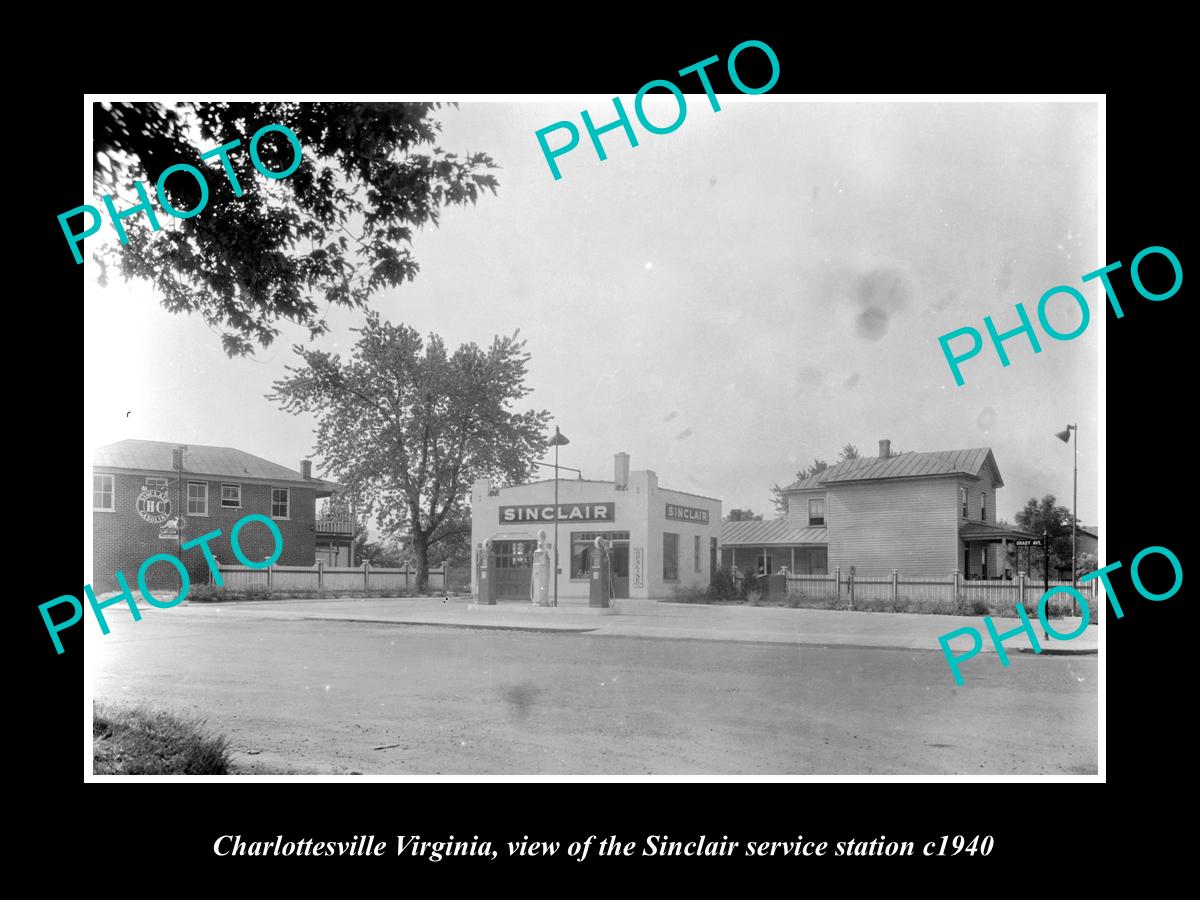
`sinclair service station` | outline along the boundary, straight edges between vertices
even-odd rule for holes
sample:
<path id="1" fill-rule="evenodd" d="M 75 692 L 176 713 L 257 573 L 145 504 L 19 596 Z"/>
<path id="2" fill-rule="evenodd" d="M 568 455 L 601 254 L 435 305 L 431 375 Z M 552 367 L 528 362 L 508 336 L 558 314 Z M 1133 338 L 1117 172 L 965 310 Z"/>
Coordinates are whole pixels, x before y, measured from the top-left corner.
<path id="1" fill-rule="evenodd" d="M 558 604 L 587 605 L 594 599 L 593 581 L 603 581 L 610 599 L 670 600 L 679 588 L 706 588 L 718 560 L 718 545 L 721 529 L 721 503 L 718 499 L 662 488 L 653 470 L 629 471 L 629 454 L 616 453 L 613 480 L 552 479 L 505 487 L 493 487 L 488 478 L 476 481 L 472 490 L 472 541 L 477 562 L 472 568 L 472 593 L 478 598 L 490 592 L 496 600 L 524 600 L 543 605 L 557 593 Z M 557 586 L 550 575 L 556 520 L 559 548 Z M 481 575 L 484 565 L 493 584 L 481 593 Z M 545 532 L 539 547 L 539 532 Z"/>

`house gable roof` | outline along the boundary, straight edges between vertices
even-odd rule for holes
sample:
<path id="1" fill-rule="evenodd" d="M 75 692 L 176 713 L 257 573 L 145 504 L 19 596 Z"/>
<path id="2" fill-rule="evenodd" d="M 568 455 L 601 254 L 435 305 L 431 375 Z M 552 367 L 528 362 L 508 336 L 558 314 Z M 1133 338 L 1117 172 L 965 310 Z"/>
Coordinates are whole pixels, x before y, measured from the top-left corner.
<path id="1" fill-rule="evenodd" d="M 186 475 L 199 475 L 233 479 L 256 479 L 279 482 L 297 483 L 317 488 L 338 489 L 336 484 L 316 478 L 304 479 L 300 473 L 262 458 L 234 448 L 188 444 L 184 456 L 182 471 Z M 167 442 L 140 440 L 124 440 L 98 448 L 93 459 L 94 467 L 170 473 L 175 471 L 172 461 L 172 451 L 179 445 Z"/>
<path id="2" fill-rule="evenodd" d="M 1004 485 L 990 447 L 957 450 L 908 452 L 885 459 L 870 457 L 845 461 L 792 484 L 784 490 L 793 491 L 818 489 L 832 484 L 860 481 L 955 475 L 959 474 L 977 477 L 984 466 L 988 466 L 996 487 Z"/>

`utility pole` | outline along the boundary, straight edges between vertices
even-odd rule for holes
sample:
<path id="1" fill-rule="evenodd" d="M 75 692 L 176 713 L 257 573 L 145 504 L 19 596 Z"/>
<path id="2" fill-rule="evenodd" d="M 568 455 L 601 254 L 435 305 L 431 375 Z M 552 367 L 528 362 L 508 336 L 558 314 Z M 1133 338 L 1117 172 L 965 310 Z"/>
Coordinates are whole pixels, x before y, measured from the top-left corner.
<path id="1" fill-rule="evenodd" d="M 176 519 L 177 543 L 177 558 L 182 559 L 183 506 L 182 491 L 183 484 L 182 479 L 183 457 L 184 451 L 188 448 L 184 445 L 179 445 L 175 453 L 175 457 L 177 480 L 177 496 Z"/>

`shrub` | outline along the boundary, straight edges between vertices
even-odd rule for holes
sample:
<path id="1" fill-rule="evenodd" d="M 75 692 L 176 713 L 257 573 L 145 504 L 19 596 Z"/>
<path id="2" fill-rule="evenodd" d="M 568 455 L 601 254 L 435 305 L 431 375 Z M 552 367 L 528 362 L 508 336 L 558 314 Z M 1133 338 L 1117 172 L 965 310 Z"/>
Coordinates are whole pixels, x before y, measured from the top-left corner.
<path id="1" fill-rule="evenodd" d="M 738 599 L 748 602 L 750 594 L 758 589 L 758 576 L 753 573 L 748 573 L 743 576 L 738 592 Z M 759 593 L 761 598 L 761 589 Z"/>
<path id="2" fill-rule="evenodd" d="M 162 775 L 186 774 L 197 775 L 227 775 L 231 763 L 228 737 L 210 736 L 203 732 L 202 723 L 181 719 L 166 713 L 140 708 L 106 707 L 93 705 L 93 774 Z"/>
<path id="3" fill-rule="evenodd" d="M 708 595 L 713 601 L 722 602 L 737 602 L 739 599 L 737 586 L 731 572 L 723 568 L 719 568 L 714 573 L 708 589 Z"/>
<path id="4" fill-rule="evenodd" d="M 985 616 L 989 614 L 990 608 L 986 600 L 976 598 L 971 603 L 971 614 L 978 616 Z"/>
<path id="5" fill-rule="evenodd" d="M 672 602 L 696 604 L 707 604 L 715 601 L 710 588 L 706 589 L 695 587 L 676 587 L 673 593 Z"/>
<path id="6" fill-rule="evenodd" d="M 762 590 L 752 589 L 746 595 L 746 600 L 750 606 L 759 606 L 763 595 Z"/>
<path id="7" fill-rule="evenodd" d="M 890 611 L 894 613 L 907 613 L 910 609 L 910 600 L 906 597 L 895 597 L 890 602 Z"/>

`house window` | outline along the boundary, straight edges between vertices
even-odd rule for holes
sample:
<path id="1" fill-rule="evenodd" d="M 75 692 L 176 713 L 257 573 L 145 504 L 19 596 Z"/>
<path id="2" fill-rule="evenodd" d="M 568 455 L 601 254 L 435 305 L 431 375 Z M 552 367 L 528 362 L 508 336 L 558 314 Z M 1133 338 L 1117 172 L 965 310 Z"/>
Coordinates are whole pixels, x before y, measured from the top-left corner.
<path id="1" fill-rule="evenodd" d="M 678 581 L 678 543 L 679 535 L 672 533 L 663 533 L 663 581 Z"/>
<path id="2" fill-rule="evenodd" d="M 756 557 L 756 573 L 762 575 L 769 575 L 773 573 L 772 560 L 772 556 L 768 554 L 766 555 L 760 555 Z"/>
<path id="3" fill-rule="evenodd" d="M 114 475 L 94 474 L 93 479 L 93 510 L 115 511 L 114 492 Z"/>
<path id="4" fill-rule="evenodd" d="M 272 488 L 271 511 L 272 518 L 287 519 L 290 517 L 290 496 L 289 489 Z"/>
<path id="5" fill-rule="evenodd" d="M 964 486 L 960 486 L 960 496 L 962 513 L 962 517 L 964 518 L 968 517 L 968 489 Z"/>
<path id="6" fill-rule="evenodd" d="M 145 487 L 149 489 L 166 490 L 168 486 L 168 479 L 160 477 L 146 477 L 145 482 Z"/>
<path id="7" fill-rule="evenodd" d="M 221 484 L 221 506 L 228 508 L 240 508 L 242 504 L 241 501 L 241 484 Z"/>
<path id="8" fill-rule="evenodd" d="M 811 526 L 821 526 L 825 525 L 825 499 L 810 499 L 808 502 L 808 524 Z"/>
<path id="9" fill-rule="evenodd" d="M 980 514 L 981 521 L 987 522 L 987 497 L 986 492 L 981 493 Z"/>
<path id="10" fill-rule="evenodd" d="M 187 482 L 187 515 L 208 516 L 208 482 Z"/>

